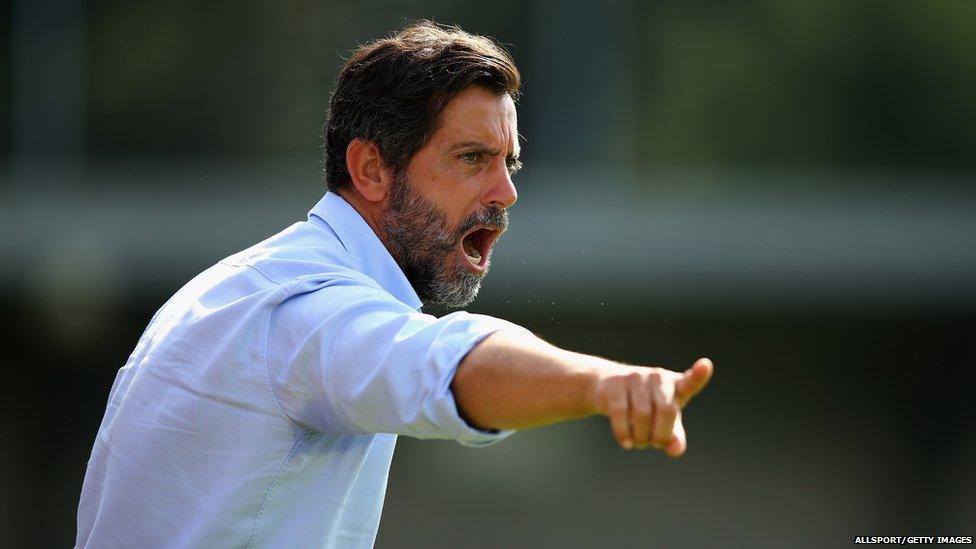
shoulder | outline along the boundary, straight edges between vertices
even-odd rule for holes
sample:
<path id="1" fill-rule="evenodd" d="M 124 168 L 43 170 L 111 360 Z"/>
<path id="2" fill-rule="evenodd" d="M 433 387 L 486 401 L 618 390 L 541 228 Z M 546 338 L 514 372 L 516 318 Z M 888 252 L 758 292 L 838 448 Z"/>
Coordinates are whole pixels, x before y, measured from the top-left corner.
<path id="1" fill-rule="evenodd" d="M 279 285 L 286 285 L 305 278 L 342 274 L 351 276 L 356 273 L 349 253 L 335 234 L 327 227 L 323 227 L 306 221 L 296 223 L 282 231 L 246 249 L 231 255 L 220 262 L 225 265 L 252 268 L 269 280 Z"/>

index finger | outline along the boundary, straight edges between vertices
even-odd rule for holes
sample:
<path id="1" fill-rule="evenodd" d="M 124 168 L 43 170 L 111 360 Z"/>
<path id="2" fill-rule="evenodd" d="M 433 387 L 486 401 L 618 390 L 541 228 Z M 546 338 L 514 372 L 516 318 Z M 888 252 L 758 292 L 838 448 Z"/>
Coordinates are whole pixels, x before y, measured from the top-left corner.
<path id="1" fill-rule="evenodd" d="M 682 407 L 683 407 L 707 385 L 713 374 L 714 367 L 709 358 L 701 358 L 694 363 L 694 365 L 683 373 L 681 378 L 675 383 L 675 395 Z"/>

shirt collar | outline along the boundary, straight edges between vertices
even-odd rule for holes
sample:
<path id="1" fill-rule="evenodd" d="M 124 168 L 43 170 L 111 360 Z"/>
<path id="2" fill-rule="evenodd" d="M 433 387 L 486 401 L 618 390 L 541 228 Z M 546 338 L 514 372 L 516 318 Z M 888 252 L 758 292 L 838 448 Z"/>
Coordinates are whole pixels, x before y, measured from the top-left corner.
<path id="1" fill-rule="evenodd" d="M 309 212 L 309 219 L 316 217 L 332 228 L 351 257 L 355 268 L 378 283 L 382 288 L 399 300 L 415 309 L 419 309 L 423 304 L 398 265 L 382 242 L 358 211 L 336 193 L 327 192 Z"/>

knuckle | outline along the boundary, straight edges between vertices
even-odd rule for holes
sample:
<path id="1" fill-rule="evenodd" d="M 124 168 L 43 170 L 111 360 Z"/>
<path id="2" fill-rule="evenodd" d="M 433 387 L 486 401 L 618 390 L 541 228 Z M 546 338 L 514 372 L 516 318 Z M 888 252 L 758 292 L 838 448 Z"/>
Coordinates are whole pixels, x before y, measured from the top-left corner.
<path id="1" fill-rule="evenodd" d="M 631 411 L 633 416 L 637 418 L 646 420 L 650 418 L 652 414 L 652 408 L 649 402 L 645 401 L 641 401 L 637 402 L 634 402 L 633 407 Z"/>
<path id="2" fill-rule="evenodd" d="M 608 410 L 608 416 L 612 419 L 619 420 L 621 421 L 626 420 L 627 411 L 626 408 L 621 407 L 617 406 L 619 407 L 614 407 Z"/>
<path id="3" fill-rule="evenodd" d="M 621 398 L 613 398 L 608 401 L 607 406 L 608 412 L 612 415 L 621 414 L 626 412 L 628 407 L 626 399 Z"/>
<path id="4" fill-rule="evenodd" d="M 679 411 L 679 407 L 675 404 L 670 405 L 661 407 L 659 411 L 664 417 L 669 418 L 672 422 L 678 415 Z"/>
<path id="5" fill-rule="evenodd" d="M 623 394 L 627 392 L 627 379 L 617 377 L 610 380 L 608 384 L 608 391 L 615 395 L 619 395 Z"/>

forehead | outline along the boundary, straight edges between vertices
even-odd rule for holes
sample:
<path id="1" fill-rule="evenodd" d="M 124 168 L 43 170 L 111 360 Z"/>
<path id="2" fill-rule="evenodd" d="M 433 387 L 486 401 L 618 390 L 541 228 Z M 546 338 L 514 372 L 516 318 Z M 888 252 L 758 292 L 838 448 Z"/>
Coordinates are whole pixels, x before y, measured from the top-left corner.
<path id="1" fill-rule="evenodd" d="M 500 95 L 479 86 L 472 86 L 462 91 L 451 100 L 442 112 L 437 130 L 431 138 L 431 142 L 443 146 L 450 146 L 455 143 L 466 142 L 479 142 L 491 147 L 505 149 L 510 152 L 517 152 L 519 148 L 517 140 L 517 115 L 514 102 L 506 92 Z"/>

